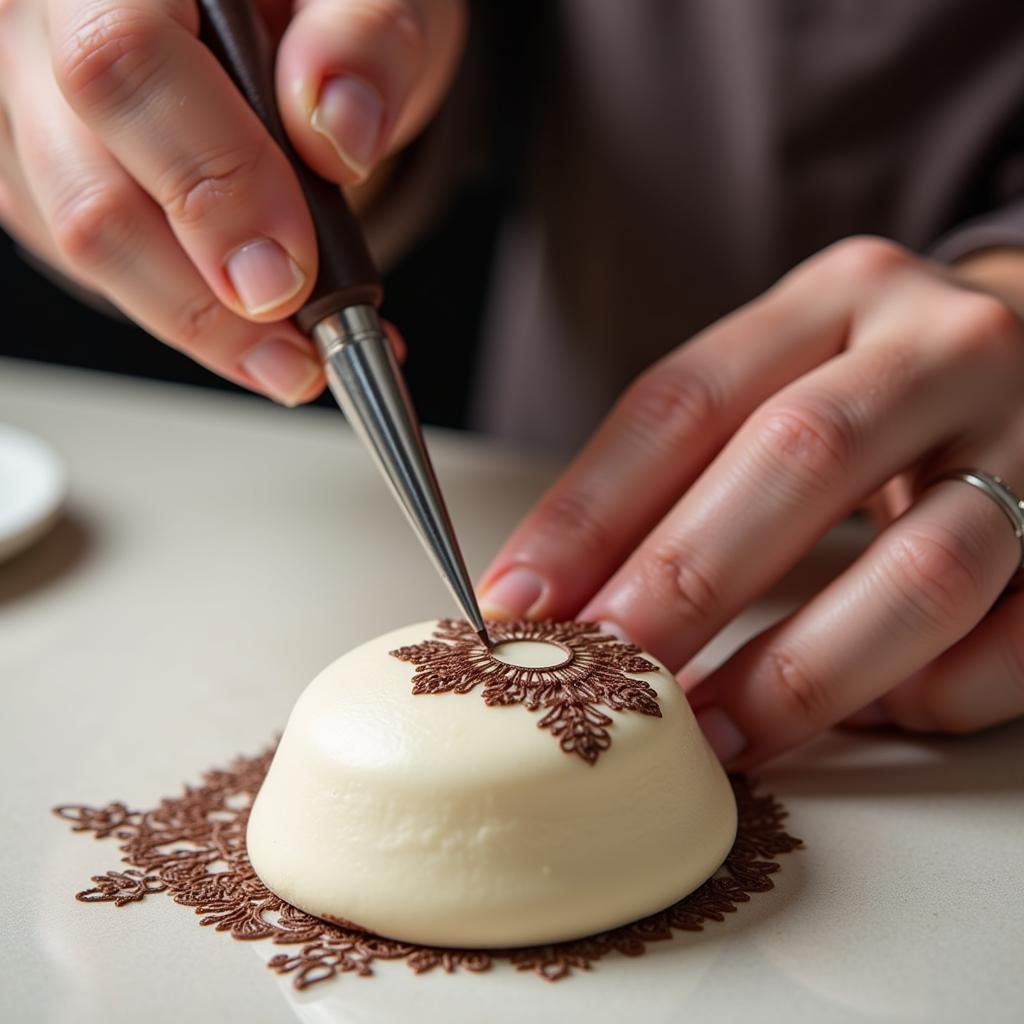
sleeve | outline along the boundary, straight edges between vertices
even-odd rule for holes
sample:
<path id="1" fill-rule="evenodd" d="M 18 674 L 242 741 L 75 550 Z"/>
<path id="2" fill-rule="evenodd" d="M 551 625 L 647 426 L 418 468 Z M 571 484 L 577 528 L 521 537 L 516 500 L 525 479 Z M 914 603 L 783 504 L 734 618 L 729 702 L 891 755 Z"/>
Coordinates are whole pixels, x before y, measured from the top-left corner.
<path id="1" fill-rule="evenodd" d="M 938 239 L 930 250 L 930 255 L 943 262 L 952 263 L 985 249 L 1009 247 L 1024 247 L 1024 195 L 1021 197 L 993 210 L 972 218 L 954 228 Z"/>

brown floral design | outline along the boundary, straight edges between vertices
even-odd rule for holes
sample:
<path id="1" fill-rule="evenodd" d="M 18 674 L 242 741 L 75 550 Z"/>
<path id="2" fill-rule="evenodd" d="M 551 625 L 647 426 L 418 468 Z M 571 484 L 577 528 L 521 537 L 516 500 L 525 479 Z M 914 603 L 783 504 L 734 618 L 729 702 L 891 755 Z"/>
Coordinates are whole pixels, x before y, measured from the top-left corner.
<path id="1" fill-rule="evenodd" d="M 600 706 L 617 711 L 632 711 L 661 718 L 656 692 L 647 683 L 625 674 L 655 672 L 657 667 L 642 656 L 640 649 L 600 631 L 594 623 L 541 621 L 490 622 L 487 629 L 495 645 L 508 641 L 537 641 L 558 646 L 566 655 L 562 663 L 546 668 L 524 668 L 499 660 L 480 640 L 468 621 L 445 619 L 439 622 L 432 639 L 390 652 L 394 657 L 414 664 L 413 694 L 468 693 L 481 685 L 484 703 L 491 706 L 522 704 L 530 711 L 547 710 L 536 725 L 551 732 L 566 753 L 577 755 L 591 766 L 610 745 L 612 718 L 600 710 Z"/>
<path id="2" fill-rule="evenodd" d="M 785 812 L 772 796 L 757 796 L 742 776 L 731 779 L 739 810 L 738 836 L 721 870 L 690 895 L 666 909 L 634 923 L 589 938 L 544 946 L 510 950 L 461 950 L 423 947 L 375 936 L 350 924 L 325 922 L 300 911 L 271 893 L 254 873 L 247 855 L 245 837 L 250 808 L 273 757 L 273 748 L 254 758 L 239 758 L 226 770 L 209 771 L 200 784 L 148 811 L 130 810 L 120 802 L 98 808 L 66 804 L 53 811 L 80 832 L 90 832 L 97 838 L 115 837 L 130 869 L 93 876 L 93 886 L 75 897 L 87 903 L 109 902 L 119 907 L 165 890 L 176 903 L 193 908 L 203 924 L 242 940 L 268 939 L 278 945 L 299 947 L 297 951 L 273 955 L 267 965 L 278 974 L 292 974 L 294 987 L 302 989 L 344 973 L 371 975 L 375 961 L 403 959 L 416 974 L 429 970 L 486 972 L 497 959 L 552 982 L 587 969 L 611 952 L 640 956 L 651 942 L 670 940 L 675 930 L 701 931 L 707 921 L 722 921 L 755 893 L 772 890 L 777 857 L 802 845 L 782 828 Z"/>

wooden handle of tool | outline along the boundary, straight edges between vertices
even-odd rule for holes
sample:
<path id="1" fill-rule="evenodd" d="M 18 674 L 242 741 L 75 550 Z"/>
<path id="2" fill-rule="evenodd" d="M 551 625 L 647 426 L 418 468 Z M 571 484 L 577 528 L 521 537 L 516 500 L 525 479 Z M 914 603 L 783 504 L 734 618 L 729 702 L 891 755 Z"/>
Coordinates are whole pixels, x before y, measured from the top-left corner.
<path id="1" fill-rule="evenodd" d="M 382 284 L 366 245 L 359 223 L 345 200 L 340 188 L 320 177 L 301 160 L 286 137 L 277 108 L 273 78 L 273 57 L 268 34 L 252 0 L 198 0 L 201 17 L 200 38 L 212 51 L 289 160 L 297 176 L 314 220 L 319 254 L 319 274 L 310 298 L 294 317 L 299 327 L 307 333 L 325 316 L 357 303 L 379 306 L 382 296 Z"/>

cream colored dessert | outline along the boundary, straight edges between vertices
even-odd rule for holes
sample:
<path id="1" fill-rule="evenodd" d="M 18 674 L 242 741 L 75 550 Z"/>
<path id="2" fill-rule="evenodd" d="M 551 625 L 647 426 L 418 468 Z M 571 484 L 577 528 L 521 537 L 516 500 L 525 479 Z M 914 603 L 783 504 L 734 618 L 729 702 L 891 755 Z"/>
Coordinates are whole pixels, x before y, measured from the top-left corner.
<path id="1" fill-rule="evenodd" d="M 732 790 L 672 675 L 653 659 L 578 623 L 504 626 L 508 639 L 488 652 L 464 623 L 424 622 L 375 638 L 332 663 L 311 683 L 297 702 L 251 814 L 247 839 L 250 861 L 263 882 L 286 901 L 319 917 L 345 919 L 384 936 L 433 946 L 496 947 L 545 943 L 589 935 L 655 912 L 688 894 L 718 869 L 734 842 L 737 818 Z"/>

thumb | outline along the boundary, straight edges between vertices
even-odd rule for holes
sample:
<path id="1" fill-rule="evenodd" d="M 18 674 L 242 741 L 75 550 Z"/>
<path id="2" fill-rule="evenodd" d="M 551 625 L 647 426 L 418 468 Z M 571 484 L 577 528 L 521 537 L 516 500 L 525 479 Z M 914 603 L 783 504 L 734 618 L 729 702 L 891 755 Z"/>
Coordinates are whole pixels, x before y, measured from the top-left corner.
<path id="1" fill-rule="evenodd" d="M 321 175 L 340 184 L 351 185 L 364 180 L 380 159 L 409 141 L 436 111 L 454 74 L 465 33 L 465 12 L 462 0 L 303 0 L 282 39 L 277 58 L 278 101 L 287 133 L 301 157 Z"/>

